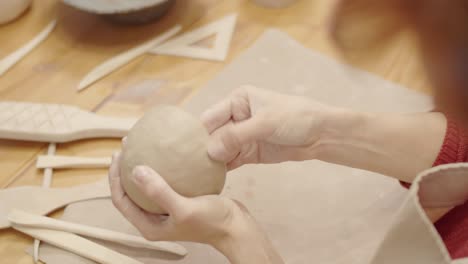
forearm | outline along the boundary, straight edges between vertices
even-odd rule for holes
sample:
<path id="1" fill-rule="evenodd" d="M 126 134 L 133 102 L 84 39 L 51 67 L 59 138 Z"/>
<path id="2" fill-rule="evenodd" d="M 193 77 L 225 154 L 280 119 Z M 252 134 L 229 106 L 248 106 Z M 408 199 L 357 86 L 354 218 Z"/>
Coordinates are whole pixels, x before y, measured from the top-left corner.
<path id="1" fill-rule="evenodd" d="M 273 246 L 271 242 L 255 221 L 255 220 L 248 216 L 240 220 L 236 224 L 229 232 L 229 235 L 221 240 L 216 242 L 213 246 L 224 255 L 225 255 L 232 264 L 284 264 L 284 262 Z"/>
<path id="2" fill-rule="evenodd" d="M 442 114 L 436 113 L 407 114 L 363 113 L 353 112 L 348 110 L 339 110 L 329 116 L 324 126 L 324 130 L 319 140 L 311 149 L 314 157 L 327 162 L 373 171 L 397 178 L 404 181 L 412 182 L 416 175 L 423 170 L 431 167 L 439 152 L 445 135 L 446 125 L 446 119 Z"/>

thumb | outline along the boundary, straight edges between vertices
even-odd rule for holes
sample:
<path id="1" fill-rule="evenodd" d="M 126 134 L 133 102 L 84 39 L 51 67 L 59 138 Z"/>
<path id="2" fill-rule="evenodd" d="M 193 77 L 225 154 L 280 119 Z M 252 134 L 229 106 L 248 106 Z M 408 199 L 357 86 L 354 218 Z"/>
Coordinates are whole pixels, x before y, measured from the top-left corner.
<path id="1" fill-rule="evenodd" d="M 183 197 L 173 190 L 161 176 L 148 166 L 137 166 L 133 171 L 133 179 L 135 183 L 145 196 L 151 200 L 160 207 L 166 212 L 171 215 L 176 213 L 181 207 L 180 206 L 184 199 Z"/>
<path id="2" fill-rule="evenodd" d="M 264 135 L 267 130 L 263 125 L 262 120 L 257 117 L 252 117 L 252 118 L 236 123 L 231 122 L 220 128 L 214 132 L 208 145 L 207 150 L 210 157 L 215 160 L 228 163 L 235 159 L 242 149 L 242 147 L 255 141 L 263 139 L 266 135 Z"/>

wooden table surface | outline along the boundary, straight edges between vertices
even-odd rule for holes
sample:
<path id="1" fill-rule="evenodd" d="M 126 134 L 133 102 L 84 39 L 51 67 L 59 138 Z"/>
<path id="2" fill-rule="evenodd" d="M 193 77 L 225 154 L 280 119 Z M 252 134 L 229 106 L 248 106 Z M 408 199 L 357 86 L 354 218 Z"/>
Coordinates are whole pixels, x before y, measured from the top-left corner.
<path id="1" fill-rule="evenodd" d="M 17 49 L 38 33 L 53 19 L 58 19 L 57 26 L 47 40 L 0 78 L 0 100 L 10 100 L 70 104 L 105 115 L 128 116 L 139 116 L 148 106 L 160 103 L 183 104 L 226 65 L 248 47 L 269 27 L 276 27 L 286 32 L 309 48 L 319 51 L 333 57 L 339 56 L 327 36 L 327 18 L 333 1 L 323 0 L 302 0 L 287 9 L 276 10 L 260 8 L 247 0 L 180 0 L 162 20 L 144 26 L 115 26 L 97 17 L 65 6 L 57 0 L 35 0 L 32 7 L 19 19 L 9 24 L 0 26 L 0 59 Z M 144 55 L 79 93 L 75 89 L 79 82 L 94 66 L 119 53 L 152 37 L 178 23 L 186 30 L 199 27 L 233 12 L 239 13 L 238 20 L 227 60 L 223 62 L 214 62 L 166 56 Z M 427 80 L 422 72 L 414 45 L 404 36 L 385 52 L 369 55 L 362 54 L 354 61 L 355 65 L 412 89 L 424 92 L 430 91 Z M 27 185 L 40 185 L 42 181 L 42 171 L 35 169 L 35 156 L 46 152 L 48 144 L 0 140 L 0 188 Z M 0 234 L 0 255 L 3 263 L 32 263 L 32 258 L 24 253 L 25 248 L 32 243 L 32 239 L 11 230 L 2 230 Z M 56 154 L 88 156 L 108 156 L 119 148 L 120 142 L 115 139 L 88 140 L 58 145 Z M 92 181 L 106 176 L 106 170 L 54 170 L 53 186 L 69 186 Z"/>

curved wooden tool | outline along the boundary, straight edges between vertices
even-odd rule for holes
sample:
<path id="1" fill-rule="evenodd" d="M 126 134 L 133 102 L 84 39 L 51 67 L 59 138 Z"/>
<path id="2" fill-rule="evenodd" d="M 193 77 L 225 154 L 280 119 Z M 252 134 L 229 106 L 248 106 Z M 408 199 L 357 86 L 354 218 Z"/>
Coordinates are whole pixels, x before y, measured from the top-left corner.
<path id="1" fill-rule="evenodd" d="M 141 262 L 124 255 L 81 237 L 74 234 L 60 231 L 27 227 L 16 225 L 14 225 L 13 228 L 32 237 L 48 243 L 76 254 L 103 264 L 113 264 L 117 263 L 122 264 L 142 264 Z"/>
<path id="2" fill-rule="evenodd" d="M 39 155 L 36 164 L 36 168 L 41 169 L 49 168 L 58 169 L 68 168 L 85 169 L 90 168 L 88 169 L 97 168 L 108 168 L 111 163 L 111 157 L 86 157 L 64 156 L 57 156 Z"/>
<path id="3" fill-rule="evenodd" d="M 48 142 L 55 142 L 59 143 L 88 138 L 115 137 L 122 137 L 126 135 L 128 131 L 136 121 L 136 119 L 130 119 L 106 117 L 82 110 L 73 106 L 50 104 L 26 103 L 5 101 L 0 103 L 0 138 L 7 139 Z"/>
<path id="4" fill-rule="evenodd" d="M 9 221 L 14 225 L 54 230 L 68 232 L 84 236 L 121 244 L 132 247 L 143 248 L 168 252 L 177 255 L 184 256 L 188 253 L 185 248 L 178 244 L 169 242 L 149 241 L 141 237 L 95 227 L 89 226 L 63 221 L 48 217 L 32 214 L 18 210 L 13 210 L 8 217 Z"/>
<path id="5" fill-rule="evenodd" d="M 0 61 L 0 76 L 1 76 L 36 47 L 45 40 L 54 29 L 56 24 L 56 20 L 54 20 L 48 24 L 42 32 L 41 32 L 34 38 L 29 42 Z"/>
<path id="6" fill-rule="evenodd" d="M 43 215 L 47 214 L 55 210 L 74 202 L 93 199 L 110 197 L 110 192 L 107 179 L 91 184 L 81 185 L 69 188 L 51 188 L 47 189 L 37 186 L 25 186 L 0 190 L 0 229 L 11 227 L 8 219 L 8 215 L 12 209 L 17 209 L 36 214 Z"/>
<path id="7" fill-rule="evenodd" d="M 181 26 L 177 25 L 151 40 L 148 41 L 141 45 L 131 49 L 116 56 L 104 62 L 95 68 L 89 73 L 83 79 L 78 86 L 78 91 L 82 90 L 106 75 L 128 63 L 132 60 L 148 51 L 152 48 L 162 43 L 176 34 L 181 30 Z"/>

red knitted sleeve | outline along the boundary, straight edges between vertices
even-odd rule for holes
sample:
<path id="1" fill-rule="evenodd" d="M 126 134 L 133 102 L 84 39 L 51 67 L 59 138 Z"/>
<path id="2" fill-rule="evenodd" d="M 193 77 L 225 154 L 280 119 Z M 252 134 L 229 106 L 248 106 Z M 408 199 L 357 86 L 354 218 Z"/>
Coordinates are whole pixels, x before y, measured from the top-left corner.
<path id="1" fill-rule="evenodd" d="M 468 134 L 455 122 L 451 118 L 447 117 L 447 127 L 445 136 L 444 141 L 437 157 L 433 164 L 433 167 L 440 165 L 453 163 L 468 162 Z M 404 187 L 409 188 L 411 184 L 406 182 L 400 182 Z"/>
<path id="2" fill-rule="evenodd" d="M 468 143 L 466 131 L 465 131 L 452 120 L 449 118 L 447 118 L 447 129 L 444 141 L 440 151 L 433 165 L 436 166 L 446 164 L 453 163 L 468 162 Z"/>

